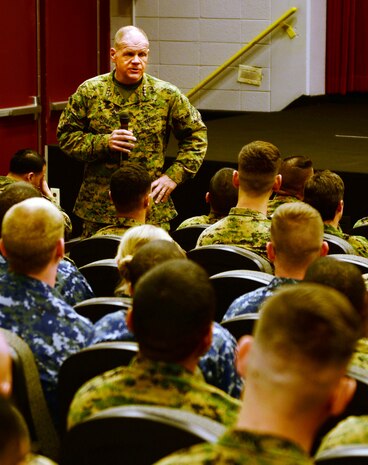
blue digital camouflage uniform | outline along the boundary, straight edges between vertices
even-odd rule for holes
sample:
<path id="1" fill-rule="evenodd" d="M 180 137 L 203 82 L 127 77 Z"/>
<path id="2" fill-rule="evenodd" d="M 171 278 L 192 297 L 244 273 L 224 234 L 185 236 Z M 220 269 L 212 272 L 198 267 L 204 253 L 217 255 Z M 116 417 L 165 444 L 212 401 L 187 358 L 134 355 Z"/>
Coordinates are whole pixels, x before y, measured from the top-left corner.
<path id="1" fill-rule="evenodd" d="M 249 313 L 257 313 L 263 301 L 273 294 L 276 289 L 285 284 L 294 284 L 300 281 L 294 279 L 286 278 L 275 277 L 267 286 L 261 287 L 255 290 L 245 294 L 237 298 L 230 306 L 223 318 L 223 321 L 227 320 L 231 318 Z"/>
<path id="2" fill-rule="evenodd" d="M 204 215 L 192 217 L 185 220 L 177 227 L 177 229 L 181 229 L 189 226 L 196 225 L 209 224 L 207 225 L 213 224 L 220 220 L 220 219 L 224 218 L 225 215 L 216 214 L 216 213 L 211 212 L 207 215 Z"/>
<path id="3" fill-rule="evenodd" d="M 74 209 L 74 214 L 87 221 L 108 224 L 115 224 L 116 214 L 108 194 L 111 175 L 120 165 L 121 160 L 125 158 L 142 163 L 154 181 L 165 173 L 178 184 L 195 175 L 202 163 L 207 149 L 207 131 L 200 114 L 190 103 L 188 99 L 173 85 L 145 73 L 141 83 L 126 100 L 114 80 L 114 72 L 95 77 L 84 82 L 70 98 L 69 102 L 60 119 L 57 134 L 61 149 L 74 158 L 86 163 L 83 182 Z M 128 156 L 120 153 L 112 153 L 108 146 L 109 134 L 115 129 L 120 128 L 119 115 L 123 112 L 128 112 L 130 118 L 129 127 L 136 138 L 135 146 Z M 168 222 L 177 215 L 171 197 L 167 203 L 153 204 L 147 222 L 157 224 Z M 178 141 L 178 151 L 176 159 L 164 173 L 163 169 L 170 131 Z"/>
<path id="4" fill-rule="evenodd" d="M 61 298 L 68 304 L 72 306 L 84 300 L 95 297 L 95 296 L 89 284 L 79 270 L 72 263 L 67 260 L 61 260 L 58 265 L 55 287 L 54 289 L 59 293 Z M 7 272 L 8 268 L 8 264 L 5 258 L 0 253 L 0 276 Z"/>
<path id="5" fill-rule="evenodd" d="M 229 426 L 235 423 L 240 407 L 240 401 L 234 399 L 218 389 L 206 383 L 199 369 L 194 374 L 177 364 L 154 361 L 138 356 L 134 357 L 129 366 L 122 366 L 96 377 L 84 384 L 74 397 L 68 415 L 68 429 L 91 415 L 107 408 L 132 404 L 155 405 L 166 407 L 178 408 L 202 415 Z"/>
<path id="6" fill-rule="evenodd" d="M 57 418 L 57 410 L 56 388 L 59 368 L 64 360 L 71 354 L 86 346 L 93 334 L 93 326 L 91 322 L 78 314 L 60 298 L 58 292 L 45 283 L 30 277 L 10 272 L 7 272 L 0 277 L 0 327 L 10 330 L 22 338 L 30 347 L 34 355 L 40 374 L 41 383 L 48 403 L 54 419 Z"/>
<path id="7" fill-rule="evenodd" d="M 270 239 L 270 231 L 271 221 L 262 213 L 246 208 L 233 207 L 230 211 L 228 216 L 208 227 L 200 235 L 197 242 L 197 247 L 215 244 L 229 244 L 243 247 L 261 255 L 267 260 L 266 244 Z"/>
<path id="8" fill-rule="evenodd" d="M 241 378 L 237 373 L 235 368 L 236 346 L 236 340 L 229 332 L 218 323 L 214 323 L 212 343 L 208 352 L 199 360 L 199 366 L 207 383 L 217 387 L 225 392 L 235 398 L 239 398 L 243 388 L 243 382 Z M 124 311 L 116 311 L 105 316 L 95 323 L 95 330 L 92 344 L 108 341 L 135 341 L 135 336 L 128 330 L 125 320 L 125 315 Z"/>
<path id="9" fill-rule="evenodd" d="M 365 237 L 361 236 L 357 236 L 349 235 L 343 232 L 340 228 L 336 228 L 329 224 L 324 224 L 324 232 L 330 234 L 334 235 L 343 239 L 347 241 L 355 250 L 358 255 L 368 258 L 368 241 Z"/>
<path id="10" fill-rule="evenodd" d="M 119 217 L 121 218 L 116 218 L 116 225 L 109 225 L 102 228 L 97 231 L 93 236 L 112 235 L 116 235 L 121 236 L 130 228 L 134 226 L 139 226 L 145 224 L 132 218 L 123 218 Z"/>
<path id="11" fill-rule="evenodd" d="M 267 216 L 271 218 L 273 214 L 277 207 L 285 203 L 296 202 L 300 202 L 300 200 L 296 196 L 283 194 L 276 194 L 273 198 L 268 201 L 267 212 Z"/>
<path id="12" fill-rule="evenodd" d="M 207 443 L 199 444 L 188 449 L 184 449 L 160 460 L 156 465 L 248 465 L 313 465 L 313 460 L 296 444 L 286 439 L 268 434 L 259 434 L 244 430 L 229 429 L 215 444 Z"/>

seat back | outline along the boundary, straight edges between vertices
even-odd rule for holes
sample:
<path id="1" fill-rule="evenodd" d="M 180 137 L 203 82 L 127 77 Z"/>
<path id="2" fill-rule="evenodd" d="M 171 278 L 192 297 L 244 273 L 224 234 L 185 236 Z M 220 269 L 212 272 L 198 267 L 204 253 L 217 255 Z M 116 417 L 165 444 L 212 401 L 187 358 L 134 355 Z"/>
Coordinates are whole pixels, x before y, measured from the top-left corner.
<path id="1" fill-rule="evenodd" d="M 333 449 L 323 451 L 318 454 L 315 458 L 315 463 L 322 465 L 368 465 L 368 446 L 365 444 L 355 444 L 351 445 L 346 445 L 337 447 Z"/>
<path id="2" fill-rule="evenodd" d="M 190 250 L 187 254 L 188 258 L 198 263 L 207 271 L 210 276 L 226 271 L 243 269 L 248 270 L 263 271 L 263 272 L 272 274 L 273 272 L 271 264 L 261 256 L 252 251 L 239 247 L 231 245 L 226 245 L 216 244 L 197 248 Z"/>
<path id="3" fill-rule="evenodd" d="M 368 238 L 368 224 L 364 224 L 359 226 L 353 227 L 350 231 L 350 235 L 357 235 L 365 237 L 367 240 Z"/>
<path id="4" fill-rule="evenodd" d="M 252 270 L 232 270 L 216 274 L 210 277 L 211 282 L 214 287 L 216 293 L 217 301 L 215 321 L 220 322 L 231 304 L 234 300 L 244 294 L 252 291 L 260 287 L 266 286 L 275 277 L 271 274 Z"/>
<path id="5" fill-rule="evenodd" d="M 93 236 L 86 239 L 78 240 L 73 243 L 69 242 L 69 256 L 74 262 L 78 268 L 91 262 L 107 258 L 115 258 L 121 237 L 116 235 L 106 235 L 104 236 Z"/>
<path id="6" fill-rule="evenodd" d="M 51 418 L 40 381 L 39 372 L 32 351 L 26 342 L 18 336 L 10 331 L 0 328 L 0 331 L 6 340 L 10 348 L 10 352 L 12 359 L 12 373 L 13 377 L 12 400 L 23 416 L 29 429 L 33 446 L 37 452 L 54 459 L 58 458 L 59 448 L 59 438 Z"/>
<path id="7" fill-rule="evenodd" d="M 172 238 L 186 251 L 188 251 L 196 247 L 197 242 L 198 238 L 203 231 L 210 225 L 206 224 L 197 224 L 174 230 L 171 234 Z"/>
<path id="8" fill-rule="evenodd" d="M 120 275 L 115 259 L 103 259 L 81 266 L 79 269 L 90 285 L 96 297 L 113 297 L 116 288 L 120 280 Z"/>
<path id="9" fill-rule="evenodd" d="M 105 372 L 123 365 L 128 365 L 133 357 L 138 353 L 138 344 L 135 342 L 104 342 L 87 347 L 71 355 L 65 360 L 60 368 L 58 383 L 58 394 L 60 411 L 61 425 L 62 430 L 65 430 L 66 424 L 67 413 L 72 400 L 78 389 L 87 381 Z"/>
<path id="10" fill-rule="evenodd" d="M 330 254 L 329 256 L 338 260 L 353 264 L 357 266 L 360 270 L 362 274 L 368 273 L 368 258 L 363 257 L 361 256 L 349 254 Z"/>
<path id="11" fill-rule="evenodd" d="M 337 236 L 331 234 L 325 233 L 324 234 L 324 241 L 328 243 L 329 247 L 328 255 L 329 254 L 349 254 L 356 255 L 355 249 L 353 247 L 350 243 L 343 239 Z"/>
<path id="12" fill-rule="evenodd" d="M 259 312 L 255 313 L 250 313 L 238 316 L 221 322 L 221 326 L 227 329 L 234 337 L 237 341 L 244 335 L 252 335 L 255 325 L 259 318 Z"/>
<path id="13" fill-rule="evenodd" d="M 165 456 L 178 450 L 203 442 L 215 442 L 220 435 L 224 433 L 225 427 L 217 422 L 184 410 L 151 406 L 132 405 L 107 409 L 92 416 L 85 421 L 76 425 L 67 433 L 62 449 L 61 465 L 112 465 L 118 463 L 129 465 L 150 465 Z"/>
<path id="14" fill-rule="evenodd" d="M 94 323 L 107 314 L 120 310 L 126 311 L 131 307 L 132 303 L 132 299 L 127 297 L 128 298 L 118 297 L 97 297 L 95 298 L 87 299 L 76 304 L 74 307 L 77 313 L 87 318 Z"/>

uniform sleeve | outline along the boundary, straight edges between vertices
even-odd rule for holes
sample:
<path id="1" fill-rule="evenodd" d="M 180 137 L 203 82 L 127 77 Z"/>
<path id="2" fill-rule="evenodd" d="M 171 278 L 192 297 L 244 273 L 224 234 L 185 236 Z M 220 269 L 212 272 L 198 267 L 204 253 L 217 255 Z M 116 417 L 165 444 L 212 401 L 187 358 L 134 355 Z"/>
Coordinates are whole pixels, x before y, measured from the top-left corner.
<path id="1" fill-rule="evenodd" d="M 201 118 L 199 111 L 194 108 L 186 97 L 178 91 L 174 100 L 170 117 L 168 123 L 171 127 L 173 133 L 178 142 L 178 150 L 176 158 L 174 162 L 168 169 L 166 173 L 172 180 L 179 184 L 190 178 L 194 177 L 203 162 L 207 149 L 207 129 Z"/>

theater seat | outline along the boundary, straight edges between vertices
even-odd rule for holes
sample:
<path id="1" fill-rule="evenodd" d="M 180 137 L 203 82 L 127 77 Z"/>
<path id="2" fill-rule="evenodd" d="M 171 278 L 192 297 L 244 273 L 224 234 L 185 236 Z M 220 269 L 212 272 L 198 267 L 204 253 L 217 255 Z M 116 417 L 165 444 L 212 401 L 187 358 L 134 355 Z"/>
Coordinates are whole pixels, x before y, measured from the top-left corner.
<path id="1" fill-rule="evenodd" d="M 327 450 L 320 453 L 315 457 L 315 463 L 319 465 L 368 465 L 368 444 L 354 444 L 352 445 L 346 445 Z"/>
<path id="2" fill-rule="evenodd" d="M 131 307 L 132 303 L 132 299 L 128 297 L 97 297 L 95 298 L 87 299 L 78 303 L 73 307 L 77 312 L 79 314 L 87 318 L 94 323 L 107 314 L 110 313 L 121 310 L 127 310 Z"/>
<path id="3" fill-rule="evenodd" d="M 77 240 L 73 243 L 72 241 L 68 242 L 69 258 L 72 259 L 78 268 L 88 263 L 107 258 L 115 258 L 121 237 L 116 235 L 106 235 L 104 236 L 94 236 L 81 240 Z"/>
<path id="4" fill-rule="evenodd" d="M 356 255 L 355 249 L 353 247 L 349 242 L 337 236 L 331 234 L 325 233 L 324 234 L 324 241 L 328 243 L 329 247 L 328 255 L 329 254 L 344 254 L 342 253 Z"/>
<path id="5" fill-rule="evenodd" d="M 120 274 L 115 259 L 103 259 L 81 266 L 79 269 L 90 285 L 96 297 L 113 297 L 116 288 L 120 280 Z"/>
<path id="6" fill-rule="evenodd" d="M 175 230 L 171 234 L 172 238 L 186 251 L 188 251 L 196 247 L 198 236 L 210 225 L 206 224 L 200 224 L 196 225 L 188 226 L 187 227 Z"/>
<path id="7" fill-rule="evenodd" d="M 345 253 L 341 254 L 330 254 L 329 256 L 336 259 L 340 261 L 342 261 L 356 265 L 360 270 L 362 274 L 368 273 L 368 258 L 362 257 L 357 255 L 347 254 L 343 254 Z"/>
<path id="8" fill-rule="evenodd" d="M 244 335 L 252 335 L 255 325 L 259 318 L 259 312 L 255 313 L 250 313 L 238 316 L 221 322 L 221 326 L 225 328 L 234 336 L 237 341 Z"/>

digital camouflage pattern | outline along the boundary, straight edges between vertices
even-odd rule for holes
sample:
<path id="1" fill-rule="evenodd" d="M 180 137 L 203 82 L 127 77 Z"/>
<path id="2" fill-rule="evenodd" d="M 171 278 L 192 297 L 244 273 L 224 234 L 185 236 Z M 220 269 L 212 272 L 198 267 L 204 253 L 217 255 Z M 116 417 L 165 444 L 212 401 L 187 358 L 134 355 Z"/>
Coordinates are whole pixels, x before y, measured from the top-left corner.
<path id="1" fill-rule="evenodd" d="M 358 255 L 368 258 L 368 241 L 365 237 L 361 236 L 357 236 L 349 235 L 343 232 L 340 227 L 336 228 L 329 224 L 324 224 L 324 232 L 330 234 L 334 235 L 343 239 L 347 241 L 354 249 Z"/>
<path id="2" fill-rule="evenodd" d="M 368 217 L 365 217 L 360 219 L 354 224 L 353 228 L 364 225 L 367 225 L 368 223 Z"/>
<path id="3" fill-rule="evenodd" d="M 146 405 L 157 405 L 165 407 L 178 408 L 208 417 L 226 425 L 234 425 L 240 406 L 240 402 L 216 388 L 205 383 L 202 375 L 199 370 L 194 375 L 179 365 L 171 363 L 158 362 L 146 359 L 138 355 L 132 361 L 129 366 L 123 366 L 107 372 L 87 382 L 79 389 L 72 402 L 68 416 L 68 429 L 95 413 L 108 408 L 133 404 Z"/>
<path id="4" fill-rule="evenodd" d="M 267 242 L 270 241 L 270 231 L 271 221 L 262 213 L 246 208 L 233 207 L 230 211 L 228 216 L 207 228 L 200 235 L 197 242 L 197 247 L 215 244 L 229 244 L 239 246 L 253 251 L 268 260 L 266 249 Z"/>
<path id="5" fill-rule="evenodd" d="M 6 176 L 0 176 L 0 193 L 9 185 L 17 181 L 15 181 L 15 180 Z"/>
<path id="6" fill-rule="evenodd" d="M 356 348 L 351 360 L 350 364 L 353 368 L 355 367 L 359 367 L 359 369 L 368 370 L 368 338 L 363 337 L 359 340 L 356 346 Z"/>
<path id="7" fill-rule="evenodd" d="M 267 216 L 271 218 L 273 214 L 277 207 L 285 203 L 296 202 L 300 202 L 300 200 L 296 196 L 290 195 L 275 194 L 273 198 L 268 201 L 267 212 Z"/>
<path id="8" fill-rule="evenodd" d="M 230 429 L 215 444 L 207 443 L 199 444 L 188 449 L 181 450 L 159 461 L 156 465 L 247 465 L 313 465 L 313 460 L 297 445 L 289 440 L 267 434 L 259 434 L 243 430 Z"/>
<path id="9" fill-rule="evenodd" d="M 237 345 L 235 339 L 230 332 L 217 323 L 214 323 L 213 330 L 213 336 L 211 346 L 208 352 L 201 357 L 199 361 L 199 367 L 202 372 L 206 382 L 220 389 L 235 398 L 239 398 L 243 388 L 243 381 L 236 371 L 235 366 L 236 349 Z M 107 341 L 135 341 L 135 336 L 128 330 L 125 320 L 125 315 L 124 311 L 116 311 L 105 316 L 95 323 L 95 331 L 92 343 L 94 344 Z"/>
<path id="10" fill-rule="evenodd" d="M 203 225 L 207 224 L 210 225 L 215 223 L 221 219 L 226 215 L 221 215 L 211 212 L 210 211 L 209 215 L 205 215 L 197 216 L 184 220 L 177 228 L 178 229 L 182 229 L 189 226 L 198 225 Z"/>
<path id="11" fill-rule="evenodd" d="M 64 360 L 71 354 L 86 346 L 93 334 L 93 326 L 91 322 L 78 314 L 60 298 L 58 293 L 45 283 L 39 280 L 24 275 L 8 272 L 0 276 L 0 327 L 11 331 L 21 337 L 29 346 L 34 355 L 40 374 L 41 383 L 53 417 L 57 417 L 57 404 L 56 391 L 59 368 Z"/>
<path id="12" fill-rule="evenodd" d="M 269 297 L 281 286 L 287 284 L 295 284 L 300 281 L 294 279 L 286 278 L 275 277 L 267 286 L 262 287 L 238 297 L 230 306 L 223 318 L 224 321 L 237 316 L 243 315 L 249 313 L 257 313 L 262 303 Z"/>
<path id="13" fill-rule="evenodd" d="M 145 224 L 139 221 L 132 218 L 124 218 L 120 217 L 116 219 L 116 225 L 109 225 L 104 227 L 100 229 L 94 234 L 95 236 L 110 235 L 116 235 L 121 236 L 130 228 L 134 226 L 139 226 Z"/>
<path id="14" fill-rule="evenodd" d="M 361 416 L 351 416 L 341 422 L 324 437 L 318 452 L 325 450 L 332 449 L 345 445 L 362 444 L 368 444 L 368 415 L 363 415 Z"/>
<path id="15" fill-rule="evenodd" d="M 85 163 L 84 179 L 74 209 L 75 214 L 86 221 L 99 222 L 106 224 L 115 224 L 116 214 L 108 194 L 111 174 L 118 169 L 122 160 L 136 161 L 143 164 L 154 181 L 162 175 L 170 131 L 178 141 L 178 152 L 175 160 L 165 172 L 172 180 L 179 184 L 194 176 L 203 162 L 207 147 L 207 131 L 200 114 L 190 103 L 188 99 L 173 85 L 144 73 L 142 83 L 125 100 L 113 78 L 114 71 L 85 81 L 70 98 L 68 104 L 60 118 L 57 134 L 61 149 L 74 158 Z M 109 134 L 115 129 L 120 128 L 119 115 L 123 112 L 128 112 L 130 117 L 129 126 L 137 140 L 135 147 L 129 155 L 110 152 L 108 145 Z M 147 223 L 159 224 L 168 221 L 177 216 L 171 197 L 167 203 L 153 204 Z"/>

